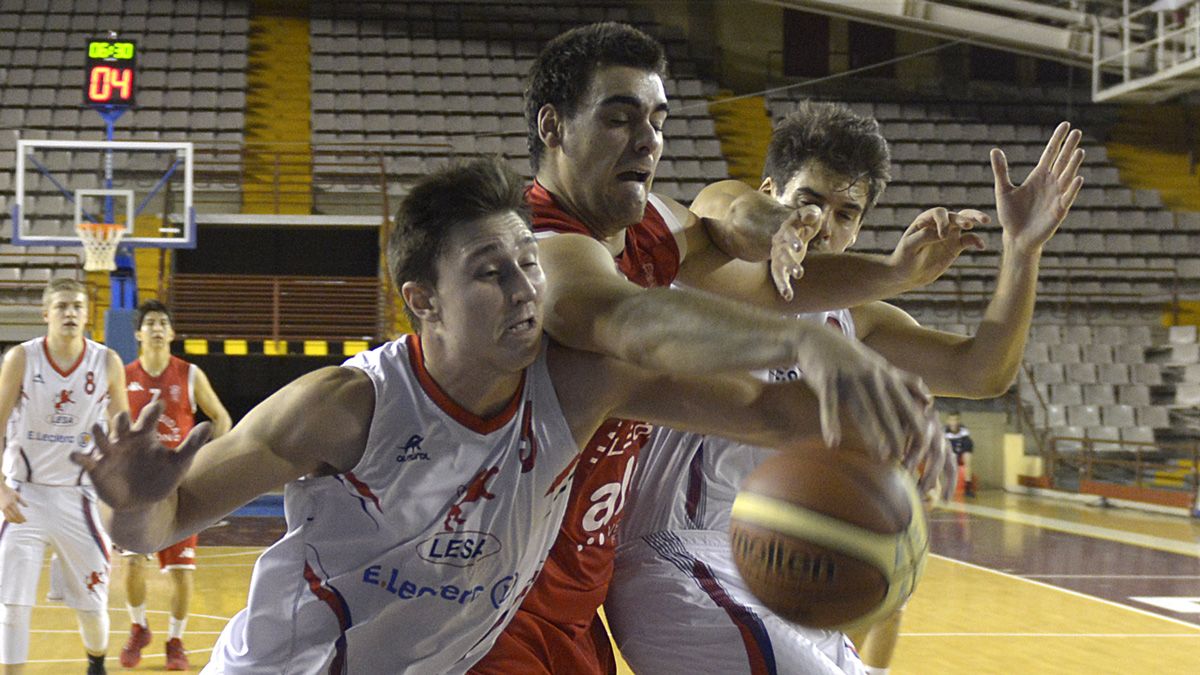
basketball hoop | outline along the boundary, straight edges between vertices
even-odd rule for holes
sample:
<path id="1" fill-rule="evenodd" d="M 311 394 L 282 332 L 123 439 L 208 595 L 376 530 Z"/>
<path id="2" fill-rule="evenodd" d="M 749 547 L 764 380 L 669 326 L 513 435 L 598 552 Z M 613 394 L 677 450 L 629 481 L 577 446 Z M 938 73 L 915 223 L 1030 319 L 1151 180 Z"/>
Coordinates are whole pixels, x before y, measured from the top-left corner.
<path id="1" fill-rule="evenodd" d="M 76 232 L 83 244 L 85 254 L 84 271 L 112 271 L 116 269 L 115 257 L 118 246 L 125 232 L 125 227 L 121 224 L 82 222 L 76 225 Z"/>

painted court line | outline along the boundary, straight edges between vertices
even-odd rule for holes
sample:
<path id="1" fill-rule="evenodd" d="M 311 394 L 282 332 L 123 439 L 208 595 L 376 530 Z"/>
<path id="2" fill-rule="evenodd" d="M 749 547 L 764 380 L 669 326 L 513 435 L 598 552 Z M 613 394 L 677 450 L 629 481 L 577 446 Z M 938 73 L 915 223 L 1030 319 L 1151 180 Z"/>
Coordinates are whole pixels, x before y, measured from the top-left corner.
<path id="1" fill-rule="evenodd" d="M 1188 543 L 1165 538 L 1092 525 L 1077 523 L 1060 519 L 1033 515 L 980 505 L 951 502 L 942 504 L 941 508 L 958 511 L 963 513 L 1047 529 L 1145 547 L 1188 556 L 1200 558 L 1200 543 Z"/>
<path id="2" fill-rule="evenodd" d="M 1028 578 L 1063 579 L 1129 579 L 1144 580 L 1155 579 L 1159 580 L 1166 579 L 1200 579 L 1200 575 L 1157 575 L 1149 574 L 1145 575 L 1139 574 L 1029 574 L 1024 576 Z"/>
<path id="3" fill-rule="evenodd" d="M 86 659 L 80 658 L 68 658 L 64 659 L 31 659 L 25 662 L 27 664 L 82 664 L 87 663 Z M 211 652 L 213 648 L 200 648 L 194 649 L 187 647 L 187 654 L 191 655 Z M 165 653 L 143 653 L 143 659 L 156 659 L 165 657 Z"/>
<path id="4" fill-rule="evenodd" d="M 1196 624 L 1117 602 L 1039 581 L 952 558 L 930 553 L 929 556 L 977 570 L 1031 584 L 1048 589 L 1082 598 L 1145 616 L 1169 622 L 1196 631 L 1200 634 L 1200 625 Z"/>
<path id="5" fill-rule="evenodd" d="M 1200 634 L 1194 635 L 1183 633 L 1037 633 L 1013 632 L 901 632 L 901 637 L 909 638 L 934 637 L 968 637 L 972 638 L 983 637 L 993 637 L 1050 638 L 1173 638 L 1200 639 Z"/>

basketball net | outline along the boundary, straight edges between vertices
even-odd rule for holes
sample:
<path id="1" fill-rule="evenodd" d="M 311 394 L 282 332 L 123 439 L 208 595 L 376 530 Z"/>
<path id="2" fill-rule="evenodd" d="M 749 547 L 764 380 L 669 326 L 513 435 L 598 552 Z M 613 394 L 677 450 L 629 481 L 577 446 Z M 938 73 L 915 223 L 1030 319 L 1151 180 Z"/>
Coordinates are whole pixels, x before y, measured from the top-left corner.
<path id="1" fill-rule="evenodd" d="M 115 259 L 116 251 L 125 231 L 124 226 L 118 224 L 82 222 L 76 226 L 76 232 L 83 244 L 85 255 L 84 270 L 89 272 L 100 271 L 112 271 L 116 269 Z"/>

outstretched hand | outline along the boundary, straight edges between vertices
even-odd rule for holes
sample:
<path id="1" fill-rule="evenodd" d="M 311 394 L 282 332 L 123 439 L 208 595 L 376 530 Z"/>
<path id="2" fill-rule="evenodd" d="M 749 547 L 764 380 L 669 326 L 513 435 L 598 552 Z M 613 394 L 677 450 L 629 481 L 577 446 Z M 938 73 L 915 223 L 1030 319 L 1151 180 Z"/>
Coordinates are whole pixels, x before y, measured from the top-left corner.
<path id="1" fill-rule="evenodd" d="M 938 497 L 947 502 L 953 494 L 957 479 L 957 461 L 944 435 L 942 425 L 935 410 L 930 408 L 927 415 L 925 433 L 911 438 L 903 460 L 904 468 L 918 477 L 918 487 L 921 494 L 927 494 L 936 488 L 940 488 Z"/>
<path id="2" fill-rule="evenodd" d="M 136 423 L 131 425 L 128 414 L 123 412 L 116 417 L 111 435 L 106 435 L 98 424 L 92 430 L 96 447 L 91 453 L 72 452 L 69 458 L 88 472 L 101 499 L 116 511 L 144 508 L 173 494 L 178 486 L 197 452 L 209 440 L 211 425 L 207 422 L 197 425 L 177 448 L 167 448 L 157 440 L 157 422 L 164 409 L 163 401 L 157 401 L 142 410 Z"/>
<path id="3" fill-rule="evenodd" d="M 915 440 L 920 445 L 928 444 L 925 434 L 929 433 L 926 418 L 933 398 L 922 381 L 914 375 L 895 368 L 875 352 L 824 326 L 813 333 L 813 339 L 798 357 L 797 364 L 806 382 L 818 398 L 821 425 L 824 441 L 830 447 L 838 446 L 842 437 L 840 414 L 843 406 L 877 458 L 885 460 L 903 459 L 903 452 Z"/>
<path id="4" fill-rule="evenodd" d="M 808 244 L 820 231 L 820 209 L 814 205 L 808 205 L 795 210 L 785 209 L 787 215 L 772 238 L 770 257 L 770 272 L 778 294 L 786 301 L 791 301 L 794 294 L 791 284 L 793 280 L 801 278 L 804 272 L 802 263 L 807 253 Z"/>
<path id="5" fill-rule="evenodd" d="M 990 217 L 978 210 L 968 209 L 957 212 L 949 211 L 942 206 L 926 210 L 918 215 L 905 231 L 890 258 L 890 263 L 907 282 L 909 288 L 920 288 L 936 280 L 949 268 L 962 252 L 968 249 L 980 250 L 984 249 L 984 240 L 972 231 L 975 226 L 990 224 Z"/>
<path id="6" fill-rule="evenodd" d="M 1038 163 L 1020 186 L 1015 186 L 1010 180 L 1006 155 L 999 149 L 992 149 L 990 157 L 995 180 L 995 193 L 998 217 L 1004 232 L 1006 246 L 1012 244 L 1018 253 L 1036 253 L 1052 237 L 1072 206 L 1084 182 L 1083 177 L 1077 175 L 1085 154 L 1079 147 L 1082 135 L 1078 129 L 1071 131 L 1069 122 L 1062 122 L 1055 130 Z"/>

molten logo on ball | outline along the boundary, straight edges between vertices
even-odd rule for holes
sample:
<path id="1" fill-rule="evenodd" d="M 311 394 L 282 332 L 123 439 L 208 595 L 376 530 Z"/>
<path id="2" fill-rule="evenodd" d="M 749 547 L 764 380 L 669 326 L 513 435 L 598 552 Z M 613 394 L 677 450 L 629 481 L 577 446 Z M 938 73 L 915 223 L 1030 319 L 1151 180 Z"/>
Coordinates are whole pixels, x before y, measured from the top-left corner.
<path id="1" fill-rule="evenodd" d="M 792 583 L 834 583 L 836 563 L 831 556 L 811 553 L 793 548 L 782 537 L 776 536 L 761 537 L 751 535 L 745 528 L 738 528 L 733 532 L 732 543 L 736 558 L 749 568 L 760 570 L 760 574 L 777 575 Z"/>

